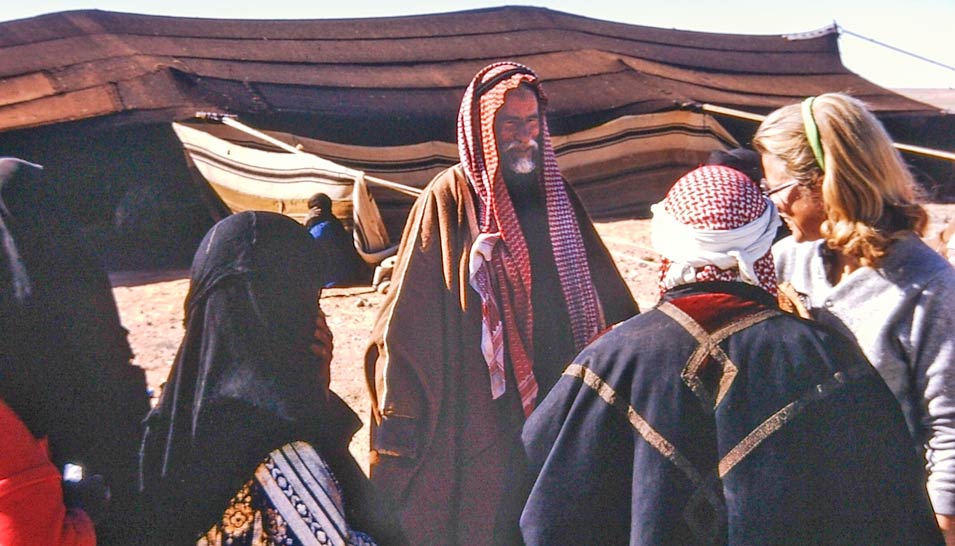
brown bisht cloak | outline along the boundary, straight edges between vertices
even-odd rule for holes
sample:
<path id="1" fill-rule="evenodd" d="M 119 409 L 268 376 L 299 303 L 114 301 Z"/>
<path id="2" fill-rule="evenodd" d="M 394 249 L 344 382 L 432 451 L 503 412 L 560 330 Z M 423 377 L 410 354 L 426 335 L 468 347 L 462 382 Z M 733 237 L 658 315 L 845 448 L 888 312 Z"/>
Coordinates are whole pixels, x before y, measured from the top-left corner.
<path id="1" fill-rule="evenodd" d="M 472 243 L 479 233 L 476 197 L 459 165 L 439 174 L 419 197 L 406 224 L 389 293 L 375 325 L 366 358 L 366 372 L 372 400 L 371 479 L 402 511 L 403 524 L 412 543 L 420 546 L 436 544 L 491 545 L 500 499 L 507 485 L 505 475 L 512 449 L 517 445 L 524 417 L 513 374 L 509 369 L 504 396 L 492 400 L 488 368 L 481 351 L 481 300 L 468 283 L 468 255 Z M 606 324 L 612 324 L 636 314 L 637 306 L 584 209 L 567 186 L 585 244 L 589 265 Z M 534 362 L 534 372 L 541 386 L 541 399 L 573 356 L 573 350 L 554 362 Z M 570 332 L 552 332 L 552 336 L 570 336 Z M 535 343 L 547 343 L 548 339 L 535 339 Z"/>

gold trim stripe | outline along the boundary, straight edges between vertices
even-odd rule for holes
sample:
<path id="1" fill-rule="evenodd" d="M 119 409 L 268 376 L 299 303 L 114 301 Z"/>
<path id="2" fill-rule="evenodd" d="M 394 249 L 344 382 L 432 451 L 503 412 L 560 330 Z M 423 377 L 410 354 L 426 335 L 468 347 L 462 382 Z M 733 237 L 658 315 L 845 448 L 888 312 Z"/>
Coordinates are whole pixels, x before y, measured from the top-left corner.
<path id="1" fill-rule="evenodd" d="M 805 405 L 800 399 L 785 406 L 767 419 L 751 432 L 739 443 L 730 450 L 720 461 L 718 465 L 718 476 L 722 478 L 766 439 L 781 428 L 801 411 Z"/>
<path id="2" fill-rule="evenodd" d="M 756 313 L 742 317 L 730 323 L 715 331 L 712 336 L 718 343 L 732 335 L 772 317 L 780 314 L 780 312 L 771 309 L 767 309 Z"/>
<path id="3" fill-rule="evenodd" d="M 699 323 L 681 309 L 669 302 L 665 302 L 657 308 L 685 329 L 699 344 L 688 360 L 681 375 L 685 383 L 703 403 L 705 411 L 712 413 L 726 395 L 738 372 L 738 367 L 719 345 L 723 340 L 736 333 L 761 322 L 778 314 L 777 311 L 769 309 L 745 316 L 722 327 L 712 334 L 707 333 Z M 720 364 L 722 372 L 716 393 L 710 392 L 703 384 L 699 377 L 699 371 L 708 357 L 712 357 Z"/>
<path id="4" fill-rule="evenodd" d="M 748 315 L 738 320 L 734 321 L 713 333 L 711 337 L 714 338 L 714 343 L 720 350 L 720 354 L 725 356 L 724 371 L 719 383 L 718 390 L 715 397 L 714 409 L 723 399 L 734 381 L 739 369 L 718 345 L 721 342 L 732 335 L 779 314 L 776 310 L 767 309 L 751 315 Z"/>
<path id="5" fill-rule="evenodd" d="M 724 372 L 721 377 L 719 383 L 713 406 L 714 410 L 719 405 L 733 383 L 738 373 L 738 368 L 727 356 L 727 360 L 724 364 L 723 370 Z"/>
<path id="6" fill-rule="evenodd" d="M 711 336 L 691 317 L 681 309 L 669 302 L 664 302 L 656 308 L 671 318 L 679 324 L 689 333 L 702 345 L 708 345 L 711 341 Z"/>
<path id="7" fill-rule="evenodd" d="M 710 522 L 701 521 L 696 517 L 691 517 L 697 509 L 691 510 L 691 504 L 684 507 L 684 519 L 696 535 L 712 541 L 715 531 L 719 529 L 720 523 L 725 520 L 725 508 L 718 483 L 711 479 L 712 484 L 707 482 L 692 463 L 681 454 L 675 447 L 658 432 L 625 400 L 617 396 L 615 390 L 593 371 L 579 364 L 570 364 L 562 374 L 580 379 L 602 399 L 622 414 L 645 441 L 679 469 L 694 486 L 695 490 L 690 499 L 694 507 L 704 499 L 711 506 L 714 520 Z"/>
<path id="8" fill-rule="evenodd" d="M 617 396 L 614 389 L 593 371 L 579 364 L 570 364 L 562 374 L 581 379 L 583 383 L 594 391 L 599 397 L 619 411 L 625 416 L 630 424 L 641 436 L 649 444 L 681 470 L 696 486 L 703 485 L 703 478 L 690 461 L 683 456 L 673 445 L 650 425 L 627 401 Z"/>
<path id="9" fill-rule="evenodd" d="M 725 375 L 729 366 L 733 367 L 731 376 L 735 377 L 736 371 L 735 367 L 713 338 L 691 317 L 681 309 L 669 302 L 664 302 L 657 308 L 662 312 L 683 327 L 699 344 L 689 358 L 684 366 L 681 377 L 685 383 L 703 404 L 704 411 L 710 414 L 718 403 L 717 396 L 710 392 L 699 378 L 699 370 L 709 356 L 714 357 L 720 364 Z"/>
<path id="10" fill-rule="evenodd" d="M 766 439 L 796 417 L 807 407 L 812 403 L 825 398 L 841 390 L 848 382 L 864 376 L 867 370 L 861 365 L 844 372 L 837 372 L 825 382 L 815 386 L 800 398 L 788 404 L 767 419 L 752 431 L 723 457 L 718 464 L 718 474 L 721 479 Z"/>

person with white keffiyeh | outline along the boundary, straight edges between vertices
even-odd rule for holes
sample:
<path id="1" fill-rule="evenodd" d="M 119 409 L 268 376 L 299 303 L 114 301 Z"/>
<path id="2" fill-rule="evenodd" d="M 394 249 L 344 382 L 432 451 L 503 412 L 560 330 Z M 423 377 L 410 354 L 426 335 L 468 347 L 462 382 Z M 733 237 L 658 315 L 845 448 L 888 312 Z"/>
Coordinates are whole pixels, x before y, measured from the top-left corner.
<path id="1" fill-rule="evenodd" d="M 780 220 L 775 205 L 745 173 L 725 166 L 704 166 L 683 175 L 653 209 L 652 234 L 655 249 L 661 252 L 661 298 L 654 308 L 622 323 L 580 352 L 525 424 L 522 437 L 532 483 L 518 519 L 523 546 L 629 545 L 634 546 L 786 545 L 791 546 L 942 546 L 905 420 L 889 389 L 852 340 L 827 326 L 783 311 L 779 306 L 771 246 Z"/>
<path id="2" fill-rule="evenodd" d="M 583 207 L 558 170 L 547 126 L 545 98 L 537 74 L 521 64 L 507 62 L 488 65 L 475 76 L 465 93 L 456 123 L 461 163 L 437 175 L 418 199 L 405 226 L 389 293 L 377 320 L 365 361 L 372 401 L 371 478 L 398 505 L 408 537 L 416 545 L 493 545 L 498 510 L 523 422 L 554 383 L 573 355 L 610 325 L 638 313 L 637 306 Z"/>

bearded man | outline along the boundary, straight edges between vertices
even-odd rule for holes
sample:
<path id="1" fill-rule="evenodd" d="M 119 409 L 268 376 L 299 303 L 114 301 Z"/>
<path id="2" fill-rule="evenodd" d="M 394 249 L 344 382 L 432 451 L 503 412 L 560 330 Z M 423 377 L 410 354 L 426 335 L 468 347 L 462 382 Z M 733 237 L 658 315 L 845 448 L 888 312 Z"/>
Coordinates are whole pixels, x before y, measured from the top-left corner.
<path id="1" fill-rule="evenodd" d="M 676 182 L 662 203 L 653 206 L 652 242 L 662 256 L 660 303 L 653 309 L 624 322 L 580 353 L 525 425 L 522 441 L 536 477 L 519 522 L 526 546 L 597 544 L 662 545 L 941 545 L 918 460 L 899 406 L 883 381 L 852 341 L 826 326 L 782 312 L 776 305 L 776 280 L 770 248 L 780 222 L 774 205 L 745 174 L 722 165 L 697 168 Z"/>
<path id="2" fill-rule="evenodd" d="M 554 383 L 572 356 L 611 324 L 636 314 L 637 306 L 581 204 L 558 170 L 545 119 L 546 100 L 536 74 L 525 66 L 509 62 L 490 65 L 478 72 L 465 92 L 457 122 L 460 163 L 437 175 L 416 201 L 402 236 L 390 291 L 376 323 L 365 360 L 372 403 L 371 479 L 399 508 L 410 542 L 417 545 L 492 545 L 499 503 L 507 485 L 508 463 L 517 446 L 523 422 Z"/>

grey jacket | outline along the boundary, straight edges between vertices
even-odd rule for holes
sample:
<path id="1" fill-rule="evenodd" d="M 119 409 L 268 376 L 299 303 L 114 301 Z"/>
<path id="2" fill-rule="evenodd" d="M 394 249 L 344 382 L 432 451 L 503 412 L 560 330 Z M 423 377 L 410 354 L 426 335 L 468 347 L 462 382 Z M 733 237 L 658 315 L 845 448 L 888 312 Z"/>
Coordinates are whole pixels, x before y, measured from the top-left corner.
<path id="1" fill-rule="evenodd" d="M 828 280 L 823 259 L 824 242 L 795 243 L 790 236 L 773 247 L 779 281 L 790 281 L 796 290 L 807 297 L 805 303 L 817 320 L 832 325 L 854 338 L 897 398 L 920 451 L 924 452 L 927 464 L 929 493 L 936 513 L 955 514 L 955 269 L 942 257 L 926 245 L 914 234 L 894 243 L 879 268 L 863 267 L 853 272 L 834 287 Z"/>

